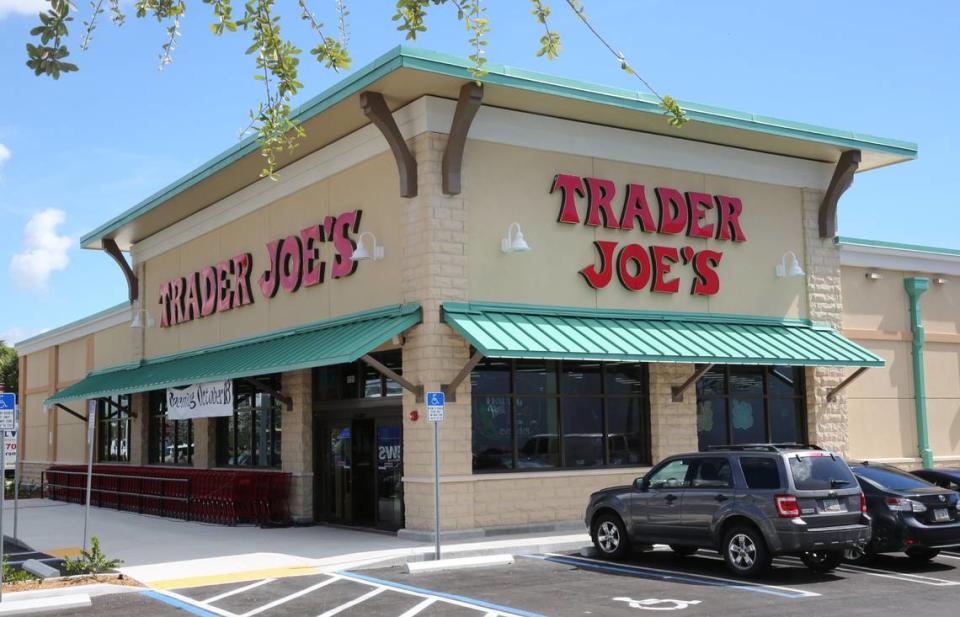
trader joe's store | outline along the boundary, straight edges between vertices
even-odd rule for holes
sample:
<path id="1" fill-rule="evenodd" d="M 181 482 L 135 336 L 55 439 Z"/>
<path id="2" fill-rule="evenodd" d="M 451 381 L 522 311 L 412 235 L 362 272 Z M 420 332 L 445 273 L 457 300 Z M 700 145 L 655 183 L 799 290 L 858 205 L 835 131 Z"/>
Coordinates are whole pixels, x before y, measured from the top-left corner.
<path id="1" fill-rule="evenodd" d="M 121 508 L 154 477 L 187 479 L 166 495 L 193 493 L 191 506 L 166 503 L 165 511 L 217 509 L 217 478 L 243 477 L 260 505 L 281 498 L 292 520 L 425 532 L 433 526 L 433 441 L 422 393 L 443 390 L 448 403 L 440 429 L 440 488 L 445 532 L 560 526 L 579 520 L 592 490 L 630 482 L 663 456 L 729 442 L 811 442 L 853 456 L 910 465 L 960 459 L 958 372 L 960 257 L 956 252 L 837 237 L 837 213 L 855 174 L 912 160 L 913 144 L 688 104 L 689 125 L 670 127 L 653 99 L 631 92 L 497 66 L 478 85 L 464 60 L 404 47 L 395 49 L 309 102 L 298 111 L 306 136 L 272 180 L 259 178 L 263 160 L 253 141 L 244 141 L 83 237 L 82 246 L 113 258 L 129 292 L 124 304 L 18 344 L 24 416 L 20 433 L 23 477 L 34 481 L 87 460 L 86 410 L 97 408 L 94 449 L 100 501 Z"/>

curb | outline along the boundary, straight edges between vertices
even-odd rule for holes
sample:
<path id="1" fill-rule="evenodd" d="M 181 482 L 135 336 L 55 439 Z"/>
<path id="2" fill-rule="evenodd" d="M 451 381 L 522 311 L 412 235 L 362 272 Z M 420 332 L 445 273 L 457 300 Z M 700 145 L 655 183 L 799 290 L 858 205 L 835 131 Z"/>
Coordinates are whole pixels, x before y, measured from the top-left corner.
<path id="1" fill-rule="evenodd" d="M 25 615 L 73 610 L 88 608 L 92 605 L 90 595 L 74 593 L 69 595 L 8 601 L 0 602 L 0 616 Z"/>
<path id="2" fill-rule="evenodd" d="M 406 564 L 406 570 L 408 574 L 413 574 L 429 572 L 509 565 L 514 563 L 514 555 L 504 554 L 492 555 L 438 560 L 434 561 L 410 562 Z"/>

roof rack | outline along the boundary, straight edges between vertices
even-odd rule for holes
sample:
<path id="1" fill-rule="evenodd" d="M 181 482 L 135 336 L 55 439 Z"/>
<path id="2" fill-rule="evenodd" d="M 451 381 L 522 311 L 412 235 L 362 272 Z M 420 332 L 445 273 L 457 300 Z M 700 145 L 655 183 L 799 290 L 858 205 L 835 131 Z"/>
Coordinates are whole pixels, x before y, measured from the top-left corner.
<path id="1" fill-rule="evenodd" d="M 788 450 L 823 450 L 819 446 L 812 444 L 788 443 L 756 443 L 752 444 L 730 444 L 707 446 L 706 451 L 725 451 L 729 450 L 736 451 L 755 451 L 778 452 Z"/>

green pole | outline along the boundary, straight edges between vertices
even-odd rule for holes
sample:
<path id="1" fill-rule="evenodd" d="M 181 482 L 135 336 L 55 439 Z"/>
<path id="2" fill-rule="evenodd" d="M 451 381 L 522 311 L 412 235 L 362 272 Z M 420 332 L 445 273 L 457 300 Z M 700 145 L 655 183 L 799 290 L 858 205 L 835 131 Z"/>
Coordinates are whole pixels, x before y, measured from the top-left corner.
<path id="1" fill-rule="evenodd" d="M 903 282 L 910 301 L 910 316 L 912 336 L 912 358 L 913 378 L 915 394 L 915 407 L 919 453 L 922 460 L 923 467 L 928 469 L 934 466 L 933 453 L 930 447 L 927 417 L 923 355 L 925 340 L 924 328 L 922 322 L 920 296 L 929 288 L 929 280 L 924 277 L 906 277 Z"/>

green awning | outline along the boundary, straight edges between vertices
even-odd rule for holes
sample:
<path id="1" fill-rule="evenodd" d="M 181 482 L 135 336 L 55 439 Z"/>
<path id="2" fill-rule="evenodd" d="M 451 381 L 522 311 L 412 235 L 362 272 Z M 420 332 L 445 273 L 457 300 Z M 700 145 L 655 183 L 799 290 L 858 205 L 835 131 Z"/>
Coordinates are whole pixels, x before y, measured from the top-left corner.
<path id="1" fill-rule="evenodd" d="M 884 365 L 884 360 L 828 327 L 797 320 L 673 313 L 669 314 L 483 303 L 443 303 L 444 320 L 485 356 L 496 358 L 552 359 L 732 364 L 878 367 Z"/>
<path id="2" fill-rule="evenodd" d="M 44 402 L 46 406 L 62 401 L 88 399 L 147 391 L 214 381 L 254 376 L 335 364 L 352 362 L 420 322 L 422 309 L 416 303 L 381 308 L 243 340 L 145 361 L 138 365 L 129 365 L 92 373 L 79 382 L 59 392 Z"/>

